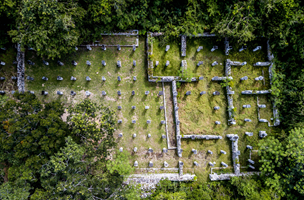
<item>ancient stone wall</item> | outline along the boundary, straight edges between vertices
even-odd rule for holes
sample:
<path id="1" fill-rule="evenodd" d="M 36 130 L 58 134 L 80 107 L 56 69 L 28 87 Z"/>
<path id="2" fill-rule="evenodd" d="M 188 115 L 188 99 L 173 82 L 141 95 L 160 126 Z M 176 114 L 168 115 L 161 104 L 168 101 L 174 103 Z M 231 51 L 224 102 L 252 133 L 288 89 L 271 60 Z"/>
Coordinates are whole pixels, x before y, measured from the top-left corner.
<path id="1" fill-rule="evenodd" d="M 174 108 L 178 107 L 177 98 L 177 94 L 176 81 L 174 81 L 176 80 L 172 81 L 172 85 L 173 101 L 174 113 L 175 117 L 176 133 L 177 149 L 177 153 L 179 157 L 182 157 L 181 140 L 180 129 L 180 123 L 178 114 L 178 110 Z"/>
<path id="2" fill-rule="evenodd" d="M 17 44 L 17 76 L 17 81 L 18 91 L 20 92 L 24 92 L 25 90 L 25 85 L 24 80 L 25 82 L 25 65 L 24 61 L 25 57 L 25 53 L 22 51 L 21 50 L 21 45 L 19 44 Z"/>

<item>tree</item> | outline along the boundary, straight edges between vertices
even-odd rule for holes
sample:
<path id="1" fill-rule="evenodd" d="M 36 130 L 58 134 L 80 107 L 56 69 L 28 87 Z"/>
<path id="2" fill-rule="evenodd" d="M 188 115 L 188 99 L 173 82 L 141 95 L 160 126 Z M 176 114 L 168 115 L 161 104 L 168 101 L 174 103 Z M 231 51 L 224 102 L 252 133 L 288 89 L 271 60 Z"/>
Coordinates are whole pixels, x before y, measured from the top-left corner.
<path id="1" fill-rule="evenodd" d="M 76 142 L 81 143 L 86 149 L 86 158 L 92 158 L 96 163 L 96 160 L 101 160 L 105 161 L 107 157 L 110 153 L 109 149 L 113 148 L 116 144 L 114 140 L 113 133 L 114 133 L 116 124 L 114 112 L 105 106 L 100 106 L 94 103 L 87 99 L 84 100 L 84 101 L 74 106 L 70 106 L 68 110 L 69 114 L 67 121 L 68 121 L 72 136 L 74 137 Z M 96 154 L 99 157 L 95 157 Z"/>
<path id="2" fill-rule="evenodd" d="M 8 31 L 15 27 L 15 19 L 17 16 L 18 15 L 17 8 L 20 3 L 20 0 L 0 0 L 0 22 L 1 20 L 0 27 L 0 45 L 1 49 L 3 47 L 10 42 L 10 39 L 7 33 L 7 31 Z"/>
<path id="3" fill-rule="evenodd" d="M 261 161 L 263 163 L 260 169 L 263 175 L 265 175 L 265 184 L 281 196 L 288 196 L 288 198 L 295 198 L 300 195 L 304 195 L 303 183 L 304 177 L 303 170 L 304 154 L 303 150 L 304 144 L 304 140 L 303 136 L 304 132 L 304 128 L 295 128 L 289 132 L 289 136 L 287 138 L 283 143 L 278 140 L 271 137 L 262 142 L 260 147 L 259 154 L 261 157 L 260 163 Z"/>
<path id="4" fill-rule="evenodd" d="M 22 184 L 14 185 L 11 183 L 8 182 L 1 185 L 0 186 L 0 198 L 3 200 L 11 200 L 15 199 L 22 200 L 27 200 L 30 194 L 29 190 L 31 189 L 29 186 L 29 184 Z"/>
<path id="5" fill-rule="evenodd" d="M 45 190 L 47 194 L 52 195 L 53 198 L 76 199 L 88 199 L 94 197 L 93 188 L 95 187 L 91 173 L 87 173 L 87 164 L 83 157 L 85 152 L 84 148 L 74 142 L 70 136 L 66 138 L 66 146 L 52 156 L 48 162 L 42 166 L 41 175 L 41 185 Z"/>
<path id="6" fill-rule="evenodd" d="M 14 43 L 20 43 L 22 47 L 28 46 L 34 48 L 39 56 L 43 56 L 54 59 L 54 58 L 59 57 L 60 58 L 62 54 L 70 53 L 75 51 L 75 46 L 78 45 L 78 41 L 80 34 L 79 28 L 76 24 L 80 23 L 85 14 L 85 10 L 83 8 L 79 7 L 77 1 L 69 0 L 64 1 L 42 0 L 35 0 L 31 1 L 27 0 L 22 0 L 18 14 L 16 18 L 16 27 L 18 28 L 9 31 L 9 35 L 11 36 Z"/>
<path id="7" fill-rule="evenodd" d="M 0 107 L 0 154 L 0 161 L 7 170 L 4 179 L 11 181 L 22 180 L 33 184 L 37 183 L 41 166 L 47 162 L 51 155 L 58 151 L 60 147 L 64 145 L 64 138 L 67 134 L 67 125 L 62 121 L 61 116 L 63 113 L 63 105 L 60 103 L 48 103 L 43 107 L 35 95 L 29 93 L 23 94 L 15 93 L 14 97 L 18 100 L 8 100 L 4 105 Z"/>
<path id="8" fill-rule="evenodd" d="M 225 37 L 232 37 L 237 38 L 238 42 L 245 43 L 252 40 L 256 37 L 255 32 L 261 24 L 261 20 L 259 15 L 255 10 L 254 0 L 247 1 L 240 1 L 231 5 L 226 9 L 229 13 L 225 13 L 224 17 L 217 23 L 212 31 Z"/>

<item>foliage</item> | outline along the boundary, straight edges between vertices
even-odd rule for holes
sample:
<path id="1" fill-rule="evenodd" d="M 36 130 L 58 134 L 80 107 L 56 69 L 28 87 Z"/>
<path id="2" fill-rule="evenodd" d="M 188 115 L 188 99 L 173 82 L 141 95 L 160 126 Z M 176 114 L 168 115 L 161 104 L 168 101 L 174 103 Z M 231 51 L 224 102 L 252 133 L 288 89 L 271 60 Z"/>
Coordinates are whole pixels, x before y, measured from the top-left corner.
<path id="1" fill-rule="evenodd" d="M 35 1 L 22 0 L 16 20 L 16 29 L 9 30 L 9 35 L 11 36 L 14 43 L 20 43 L 24 47 L 26 45 L 36 50 L 38 55 L 50 58 L 54 58 L 59 57 L 60 59 L 62 53 L 65 54 L 75 51 L 75 47 L 78 43 L 78 39 L 81 33 L 75 24 L 81 24 L 81 21 L 85 14 L 85 10 L 78 6 L 77 2 L 69 0 L 61 2 L 50 0 L 33 0 Z"/>
<path id="2" fill-rule="evenodd" d="M 180 69 L 178 76 L 183 80 L 185 80 L 187 82 L 191 82 L 191 80 L 194 76 L 193 72 L 189 69 Z"/>
<path id="3" fill-rule="evenodd" d="M 44 108 L 35 96 L 29 93 L 23 94 L 16 93 L 15 96 L 19 101 L 11 100 L 7 101 L 1 109 L 0 119 L 2 123 L 0 124 L 1 150 L 1 162 L 8 166 L 10 166 L 8 176 L 10 180 L 22 177 L 22 179 L 36 182 L 37 180 L 36 173 L 52 154 L 56 152 L 64 142 L 64 138 L 67 133 L 67 125 L 62 121 L 61 116 L 63 113 L 63 106 L 61 103 L 51 104 L 53 103 L 47 104 Z"/>
<path id="4" fill-rule="evenodd" d="M 222 87 L 228 87 L 226 86 L 233 87 L 234 85 L 234 83 L 231 77 L 229 77 L 224 79 L 223 79 L 220 84 L 221 84 Z"/>
<path id="5" fill-rule="evenodd" d="M 107 164 L 107 168 L 110 173 L 116 172 L 122 175 L 127 175 L 133 172 L 133 168 L 129 163 L 128 165 L 131 155 L 129 152 L 125 151 L 122 152 L 116 151 L 115 158 L 114 156 L 113 160 L 109 160 Z"/>
<path id="6" fill-rule="evenodd" d="M 24 184 L 15 185 L 11 185 L 13 184 L 8 182 L 3 184 L 0 187 L 0 198 L 3 200 L 9 200 L 14 199 L 23 200 L 27 200 L 29 195 L 30 195 L 30 191 L 29 193 L 30 188 L 28 184 L 24 185 Z"/>
<path id="7" fill-rule="evenodd" d="M 303 185 L 303 149 L 304 141 L 303 137 L 304 129 L 302 128 L 295 128 L 289 132 L 289 135 L 283 143 L 277 139 L 270 137 L 261 143 L 260 146 L 259 154 L 261 158 L 262 165 L 260 169 L 263 174 L 266 175 L 265 180 L 266 178 L 265 184 L 271 188 L 279 194 L 283 196 L 287 196 L 295 198 L 296 193 L 302 195 L 304 194 Z"/>
<path id="8" fill-rule="evenodd" d="M 98 105 L 92 102 L 88 99 L 85 99 L 84 101 L 74 106 L 70 106 L 68 110 L 69 114 L 67 121 L 68 121 L 72 136 L 74 137 L 76 142 L 80 142 L 86 149 L 86 157 L 95 160 L 101 160 L 105 161 L 107 157 L 110 153 L 109 149 L 115 146 L 113 135 L 115 128 L 116 121 L 115 120 L 114 112 L 107 107 Z M 95 155 L 100 155 L 96 158 Z"/>

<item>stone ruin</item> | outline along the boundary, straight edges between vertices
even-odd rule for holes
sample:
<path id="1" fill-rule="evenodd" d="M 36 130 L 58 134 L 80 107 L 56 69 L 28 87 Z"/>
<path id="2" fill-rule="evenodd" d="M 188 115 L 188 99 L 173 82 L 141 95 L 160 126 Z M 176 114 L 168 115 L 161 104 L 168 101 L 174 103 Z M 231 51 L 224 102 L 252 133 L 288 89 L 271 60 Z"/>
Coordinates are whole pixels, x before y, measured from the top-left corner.
<path id="1" fill-rule="evenodd" d="M 243 46 L 239 49 L 239 53 L 240 52 L 247 49 L 247 46 Z"/>
<path id="2" fill-rule="evenodd" d="M 218 65 L 218 62 L 216 61 L 215 60 L 212 64 L 212 66 Z"/>
<path id="3" fill-rule="evenodd" d="M 91 51 L 92 49 L 90 45 L 88 45 L 86 46 L 87 50 Z"/>
<path id="4" fill-rule="evenodd" d="M 43 60 L 43 64 L 47 66 L 50 64 L 46 61 L 44 60 Z"/>
<path id="5" fill-rule="evenodd" d="M 170 48 L 170 45 L 166 45 L 166 50 L 165 48 L 166 53 Z"/>
<path id="6" fill-rule="evenodd" d="M 240 174 L 240 168 L 239 159 L 240 151 L 238 149 L 238 141 L 239 137 L 238 135 L 230 134 L 225 135 L 232 141 L 232 158 L 233 162 L 234 172 L 236 175 Z"/>
<path id="7" fill-rule="evenodd" d="M 170 63 L 167 59 L 166 63 L 166 67 L 169 66 Z"/>
<path id="8" fill-rule="evenodd" d="M 64 64 L 64 63 L 58 60 L 57 63 L 58 65 L 63 66 Z"/>
<path id="9" fill-rule="evenodd" d="M 197 68 L 198 67 L 201 65 L 203 65 L 203 61 L 199 61 L 197 64 Z"/>
<path id="10" fill-rule="evenodd" d="M 122 66 L 121 65 L 121 61 L 117 61 L 117 67 L 121 68 Z"/>
<path id="11" fill-rule="evenodd" d="M 259 137 L 262 138 L 266 137 L 267 135 L 266 131 L 259 131 Z"/>
<path id="12" fill-rule="evenodd" d="M 181 56 L 184 57 L 186 56 L 186 37 L 187 36 L 183 35 L 181 37 Z"/>
<path id="13" fill-rule="evenodd" d="M 262 47 L 261 46 L 257 46 L 257 47 L 253 49 L 253 52 L 255 52 L 262 49 Z"/>
<path id="14" fill-rule="evenodd" d="M 249 136 L 253 136 L 253 132 L 245 132 L 245 135 Z"/>
<path id="15" fill-rule="evenodd" d="M 248 78 L 249 77 L 245 76 L 239 79 L 242 81 L 248 80 Z"/>
<path id="16" fill-rule="evenodd" d="M 197 52 L 200 52 L 203 48 L 203 46 L 199 46 L 197 49 Z"/>
<path id="17" fill-rule="evenodd" d="M 73 60 L 72 63 L 72 65 L 77 66 L 79 64 L 77 62 Z"/>
<path id="18" fill-rule="evenodd" d="M 211 52 L 212 52 L 218 49 L 218 46 L 213 46 L 211 50 Z"/>
<path id="19" fill-rule="evenodd" d="M 106 63 L 103 59 L 102 61 L 102 65 L 105 66 L 106 66 Z"/>
<path id="20" fill-rule="evenodd" d="M 44 76 L 43 75 L 42 80 L 47 81 L 48 81 L 48 78 Z"/>

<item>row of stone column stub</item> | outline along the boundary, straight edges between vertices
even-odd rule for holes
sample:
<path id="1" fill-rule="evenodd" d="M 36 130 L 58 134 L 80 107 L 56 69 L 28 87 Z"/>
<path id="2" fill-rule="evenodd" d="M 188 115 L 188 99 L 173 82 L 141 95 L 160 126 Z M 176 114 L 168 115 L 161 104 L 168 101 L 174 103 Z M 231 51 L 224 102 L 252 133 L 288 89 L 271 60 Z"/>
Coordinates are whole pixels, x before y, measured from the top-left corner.
<path id="1" fill-rule="evenodd" d="M 240 168 L 239 159 L 240 151 L 238 149 L 238 142 L 239 136 L 235 134 L 229 134 L 225 135 L 232 141 L 232 156 L 234 171 L 235 174 L 239 174 L 240 172 Z"/>
<path id="2" fill-rule="evenodd" d="M 175 119 L 176 137 L 176 148 L 178 157 L 182 157 L 181 141 L 180 128 L 180 124 L 178 112 L 178 111 L 179 110 L 174 108 L 178 107 L 177 96 L 177 91 L 176 82 L 174 79 L 172 82 L 172 87 L 173 103 L 173 107 Z"/>
<path id="3" fill-rule="evenodd" d="M 235 125 L 236 123 L 236 122 L 232 113 L 232 109 L 234 108 L 233 103 L 233 99 L 232 94 L 233 96 L 234 92 L 231 87 L 227 85 L 226 87 L 226 91 L 228 106 L 228 125 Z M 225 63 L 225 76 L 227 77 L 231 77 L 232 80 L 231 73 L 231 65 L 239 64 L 234 62 L 228 59 L 227 59 Z"/>
<path id="4" fill-rule="evenodd" d="M 139 45 L 139 40 L 140 39 L 136 38 L 136 43 L 131 45 L 118 45 L 120 44 L 114 45 L 98 44 L 95 43 L 100 42 L 98 41 L 92 42 L 91 44 L 83 45 L 78 45 L 78 47 L 89 47 L 87 46 L 92 47 L 118 47 L 116 46 L 123 47 L 138 47 Z"/>

